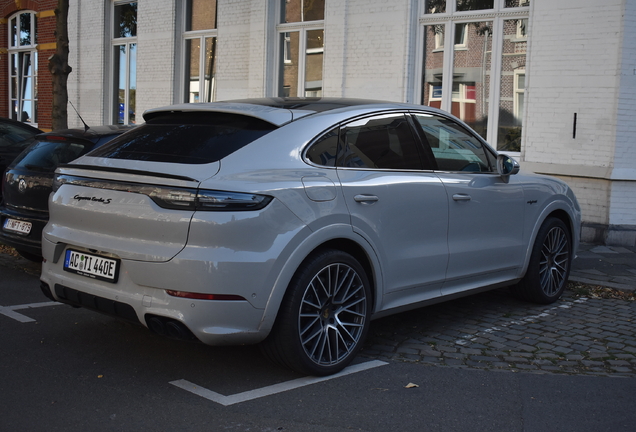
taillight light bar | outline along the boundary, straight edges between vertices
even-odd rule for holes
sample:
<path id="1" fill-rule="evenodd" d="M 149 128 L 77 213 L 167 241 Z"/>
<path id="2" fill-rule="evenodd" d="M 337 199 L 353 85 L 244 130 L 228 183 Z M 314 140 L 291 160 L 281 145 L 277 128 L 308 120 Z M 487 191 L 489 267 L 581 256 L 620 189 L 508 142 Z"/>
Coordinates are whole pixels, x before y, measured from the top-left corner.
<path id="1" fill-rule="evenodd" d="M 272 196 L 248 193 L 175 187 L 159 185 L 153 185 L 98 179 L 93 179 L 61 174 L 54 177 L 53 192 L 57 191 L 62 185 L 67 184 L 102 189 L 121 191 L 146 195 L 162 208 L 180 210 L 205 211 L 242 211 L 259 210 L 267 206 L 272 200 Z"/>

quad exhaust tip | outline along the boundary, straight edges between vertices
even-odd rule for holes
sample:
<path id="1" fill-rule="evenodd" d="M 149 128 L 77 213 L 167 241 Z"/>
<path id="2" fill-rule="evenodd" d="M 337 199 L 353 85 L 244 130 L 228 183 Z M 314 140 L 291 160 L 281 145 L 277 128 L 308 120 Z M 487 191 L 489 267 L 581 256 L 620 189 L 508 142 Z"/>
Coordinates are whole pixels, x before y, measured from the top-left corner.
<path id="1" fill-rule="evenodd" d="M 197 339 L 191 331 L 182 323 L 173 319 L 159 316 L 147 315 L 146 320 L 148 327 L 153 333 L 173 339 L 192 341 L 196 341 Z"/>

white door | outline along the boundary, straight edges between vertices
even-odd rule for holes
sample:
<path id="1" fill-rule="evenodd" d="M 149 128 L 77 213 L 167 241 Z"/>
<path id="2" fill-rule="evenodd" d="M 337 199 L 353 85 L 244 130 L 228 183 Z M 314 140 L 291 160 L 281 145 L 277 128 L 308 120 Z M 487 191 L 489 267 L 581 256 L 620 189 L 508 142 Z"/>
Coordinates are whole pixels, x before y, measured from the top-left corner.
<path id="1" fill-rule="evenodd" d="M 448 198 L 444 187 L 436 173 L 422 171 L 421 155 L 405 116 L 399 113 L 371 117 L 356 121 L 341 128 L 340 137 L 345 156 L 339 164 L 338 173 L 345 199 L 350 213 L 353 229 L 371 243 L 383 265 L 381 279 L 384 289 L 383 308 L 390 308 L 439 296 L 441 287 L 444 280 L 448 258 L 447 234 L 448 224 Z"/>

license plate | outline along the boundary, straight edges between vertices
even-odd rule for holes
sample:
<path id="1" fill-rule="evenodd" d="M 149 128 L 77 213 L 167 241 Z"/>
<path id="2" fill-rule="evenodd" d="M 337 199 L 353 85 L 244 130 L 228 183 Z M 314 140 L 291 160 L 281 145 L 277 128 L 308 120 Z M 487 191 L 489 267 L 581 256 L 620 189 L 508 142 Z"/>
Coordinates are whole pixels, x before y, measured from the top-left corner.
<path id="1" fill-rule="evenodd" d="M 4 229 L 8 231 L 12 231 L 17 232 L 24 234 L 29 234 L 32 227 L 32 223 L 24 221 L 21 221 L 13 219 L 7 218 L 4 224 Z"/>
<path id="2" fill-rule="evenodd" d="M 100 256 L 84 253 L 69 249 L 66 252 L 63 266 L 64 270 L 78 274 L 82 276 L 114 283 L 117 282 L 118 277 L 120 260 L 112 259 Z"/>

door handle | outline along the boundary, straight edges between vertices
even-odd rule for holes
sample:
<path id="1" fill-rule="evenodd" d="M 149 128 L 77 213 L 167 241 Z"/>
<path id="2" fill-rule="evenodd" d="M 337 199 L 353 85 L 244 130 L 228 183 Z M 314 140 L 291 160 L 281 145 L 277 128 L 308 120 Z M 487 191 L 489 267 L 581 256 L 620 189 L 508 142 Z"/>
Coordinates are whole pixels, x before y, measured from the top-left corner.
<path id="1" fill-rule="evenodd" d="M 372 195 L 355 195 L 353 200 L 359 203 L 364 203 L 364 204 L 377 202 L 380 199 L 376 196 Z"/>
<path id="2" fill-rule="evenodd" d="M 469 201 L 471 200 L 471 196 L 470 195 L 462 194 L 455 194 L 451 197 L 456 201 Z"/>

